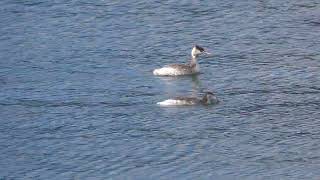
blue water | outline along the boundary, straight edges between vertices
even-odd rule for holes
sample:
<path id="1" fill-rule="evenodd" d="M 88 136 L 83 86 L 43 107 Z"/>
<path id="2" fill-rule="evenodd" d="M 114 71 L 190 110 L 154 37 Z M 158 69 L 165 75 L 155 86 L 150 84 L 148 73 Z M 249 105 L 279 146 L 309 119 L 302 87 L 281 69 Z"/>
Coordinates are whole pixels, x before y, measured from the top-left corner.
<path id="1" fill-rule="evenodd" d="M 99 0 L 95 1 L 73 0 L 1 0 L 0 8 L 0 179 L 200 179 L 320 179 L 320 2 L 316 0 L 250 0 L 232 1 L 228 0 L 154 1 L 117 1 Z M 212 52 L 213 56 L 200 58 L 201 75 L 192 77 L 157 77 L 152 75 L 152 70 L 166 64 L 185 62 L 189 57 L 193 44 L 199 44 Z M 206 90 L 213 90 L 221 101 L 218 105 L 206 107 L 200 106 L 177 108 L 161 108 L 155 103 L 174 96 L 189 95 L 199 95 Z"/>

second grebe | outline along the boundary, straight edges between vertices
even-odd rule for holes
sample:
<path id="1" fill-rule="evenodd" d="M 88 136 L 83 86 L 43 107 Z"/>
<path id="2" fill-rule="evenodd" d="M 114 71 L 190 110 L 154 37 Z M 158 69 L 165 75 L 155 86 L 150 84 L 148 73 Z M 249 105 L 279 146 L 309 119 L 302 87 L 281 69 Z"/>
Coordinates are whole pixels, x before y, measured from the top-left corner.
<path id="1" fill-rule="evenodd" d="M 161 106 L 180 106 L 197 105 L 209 105 L 218 103 L 219 101 L 215 95 L 211 92 L 206 92 L 203 97 L 204 98 L 200 99 L 195 97 L 178 97 L 170 99 L 165 100 L 165 101 L 160 102 L 156 103 Z"/>
<path id="2" fill-rule="evenodd" d="M 200 70 L 199 65 L 197 61 L 197 57 L 201 54 L 211 54 L 207 52 L 206 53 L 205 49 L 197 45 L 195 45 L 192 50 L 191 53 L 192 58 L 190 62 L 186 64 L 172 64 L 164 66 L 163 68 L 155 69 L 153 72 L 154 75 L 165 76 L 170 76 L 189 75 L 199 73 Z"/>

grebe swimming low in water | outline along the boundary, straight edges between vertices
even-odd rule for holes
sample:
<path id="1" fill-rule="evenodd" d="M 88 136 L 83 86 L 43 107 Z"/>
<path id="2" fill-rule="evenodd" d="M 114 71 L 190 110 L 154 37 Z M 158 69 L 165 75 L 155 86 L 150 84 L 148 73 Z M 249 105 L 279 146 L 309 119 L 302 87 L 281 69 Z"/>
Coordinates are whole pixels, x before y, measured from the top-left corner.
<path id="1" fill-rule="evenodd" d="M 208 105 L 217 104 L 219 101 L 215 95 L 211 92 L 206 92 L 203 97 L 201 100 L 201 98 L 191 97 L 178 97 L 170 99 L 160 102 L 157 103 L 158 105 L 163 106 L 181 106 L 198 105 Z"/>
<path id="2" fill-rule="evenodd" d="M 197 61 L 197 57 L 201 54 L 210 54 L 210 53 L 205 51 L 205 49 L 197 45 L 195 45 L 192 50 L 191 53 L 192 58 L 190 63 L 184 64 L 172 64 L 164 66 L 163 68 L 155 69 L 153 72 L 154 75 L 165 76 L 172 76 L 185 75 L 189 75 L 199 73 L 200 69 L 199 70 L 199 65 Z"/>

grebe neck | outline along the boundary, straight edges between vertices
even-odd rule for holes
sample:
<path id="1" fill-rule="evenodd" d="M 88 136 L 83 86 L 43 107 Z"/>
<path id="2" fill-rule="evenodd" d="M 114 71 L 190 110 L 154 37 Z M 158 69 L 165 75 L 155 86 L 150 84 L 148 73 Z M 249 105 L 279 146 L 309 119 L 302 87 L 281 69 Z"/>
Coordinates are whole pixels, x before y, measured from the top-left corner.
<path id="1" fill-rule="evenodd" d="M 191 64 L 197 64 L 197 61 L 196 56 L 192 56 L 191 60 Z"/>
<path id="2" fill-rule="evenodd" d="M 211 100 L 210 97 L 209 97 L 206 95 L 205 94 L 201 100 L 202 103 L 207 105 L 211 104 Z"/>

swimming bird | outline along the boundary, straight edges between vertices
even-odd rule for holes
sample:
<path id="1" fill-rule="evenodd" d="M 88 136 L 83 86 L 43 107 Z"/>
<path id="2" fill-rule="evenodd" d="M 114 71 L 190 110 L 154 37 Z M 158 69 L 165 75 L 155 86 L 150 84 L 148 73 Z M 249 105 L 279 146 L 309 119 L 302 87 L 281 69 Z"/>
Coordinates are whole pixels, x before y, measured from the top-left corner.
<path id="1" fill-rule="evenodd" d="M 202 98 L 192 97 L 178 97 L 170 99 L 165 100 L 161 102 L 156 103 L 161 106 L 181 106 L 198 105 L 206 105 L 217 104 L 219 101 L 215 94 L 211 92 L 206 92 Z"/>
<path id="2" fill-rule="evenodd" d="M 199 65 L 197 61 L 197 57 L 202 54 L 210 54 L 209 52 L 205 51 L 205 49 L 195 44 L 191 52 L 191 59 L 189 63 L 185 64 L 172 64 L 164 66 L 163 68 L 155 69 L 153 72 L 154 75 L 163 76 L 170 76 L 189 75 L 199 73 L 200 70 Z"/>

